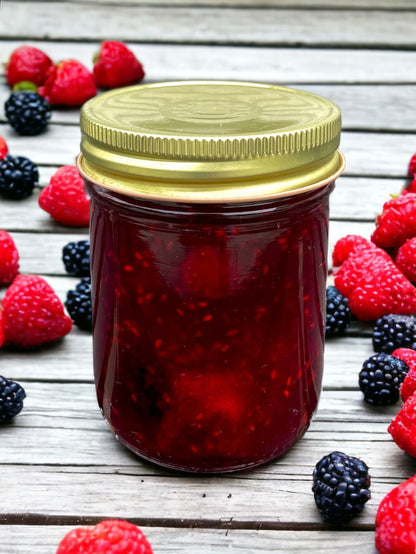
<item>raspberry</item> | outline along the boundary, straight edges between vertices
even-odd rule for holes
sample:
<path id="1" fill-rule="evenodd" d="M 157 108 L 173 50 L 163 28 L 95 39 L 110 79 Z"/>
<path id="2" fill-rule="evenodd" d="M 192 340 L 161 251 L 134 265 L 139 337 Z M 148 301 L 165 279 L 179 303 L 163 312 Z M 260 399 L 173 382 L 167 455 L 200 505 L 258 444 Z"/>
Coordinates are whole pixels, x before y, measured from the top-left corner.
<path id="1" fill-rule="evenodd" d="M 416 237 L 408 239 L 405 243 L 401 245 L 396 254 L 394 261 L 396 265 L 399 269 L 412 283 L 416 283 Z"/>
<path id="2" fill-rule="evenodd" d="M 62 253 L 62 259 L 67 273 L 71 275 L 82 277 L 86 277 L 90 275 L 90 245 L 89 240 L 83 240 L 76 242 L 70 242 L 64 246 Z"/>
<path id="3" fill-rule="evenodd" d="M 0 285 L 3 285 L 11 283 L 18 273 L 19 267 L 19 254 L 12 236 L 6 231 L 0 229 Z"/>
<path id="4" fill-rule="evenodd" d="M 8 63 L 6 67 L 6 77 L 10 87 L 22 81 L 28 81 L 33 83 L 38 86 L 45 82 L 49 68 L 53 66 L 52 60 L 42 51 L 31 46 L 20 46 L 12 52 Z"/>
<path id="5" fill-rule="evenodd" d="M 332 337 L 343 333 L 350 324 L 350 312 L 348 299 L 341 294 L 334 286 L 328 286 L 326 293 L 326 326 L 325 337 Z"/>
<path id="6" fill-rule="evenodd" d="M 26 396 L 25 390 L 23 388 L 19 383 L 1 376 L 0 377 L 0 423 L 7 423 L 15 416 L 20 413 L 23 407 L 23 401 Z"/>
<path id="7" fill-rule="evenodd" d="M 21 200 L 31 195 L 35 187 L 38 183 L 39 175 L 38 167 L 28 158 L 20 156 L 14 157 L 7 155 L 4 159 L 0 160 L 0 195 L 8 199 Z"/>
<path id="8" fill-rule="evenodd" d="M 123 43 L 115 41 L 104 41 L 101 45 L 100 50 L 94 59 L 94 63 L 93 72 L 97 85 L 102 88 L 115 88 L 129 85 L 137 83 L 143 79 L 144 75 L 143 65 L 137 59 L 133 52 Z"/>
<path id="9" fill-rule="evenodd" d="M 416 349 L 416 321 L 413 316 L 409 316 L 394 314 L 389 314 L 377 320 L 374 326 L 372 336 L 373 347 L 376 352 L 391 352 L 398 348 L 407 348 Z"/>
<path id="10" fill-rule="evenodd" d="M 3 310 L 3 323 L 5 339 L 5 343 L 24 348 L 32 348 L 61 338 L 71 330 L 72 324 L 71 320 L 64 312 L 64 306 L 50 285 L 41 277 L 34 275 L 18 275 L 10 286 L 1 302 Z"/>
<path id="11" fill-rule="evenodd" d="M 124 520 L 105 520 L 92 527 L 80 527 L 72 530 L 64 536 L 58 547 L 56 554 L 149 554 L 153 554 L 153 551 L 143 532 L 136 526 Z"/>
<path id="12" fill-rule="evenodd" d="M 317 463 L 313 473 L 313 491 L 316 504 L 324 520 L 333 523 L 340 523 L 350 520 L 362 511 L 366 502 L 371 498 L 370 488 L 371 478 L 368 472 L 368 467 L 362 460 L 345 454 L 335 451 L 324 457 Z"/>
<path id="13" fill-rule="evenodd" d="M 68 59 L 61 62 L 49 69 L 46 83 L 38 89 L 39 94 L 45 97 L 51 105 L 76 106 L 80 106 L 86 101 L 95 96 L 97 91 L 95 81 L 93 75 L 83 64 L 76 60 L 72 59 Z"/>
<path id="14" fill-rule="evenodd" d="M 359 235 L 348 235 L 338 240 L 334 247 L 332 256 L 333 266 L 336 267 L 340 266 L 349 256 L 353 252 L 359 247 L 364 246 L 368 247 L 371 246 L 370 241 Z"/>
<path id="15" fill-rule="evenodd" d="M 335 275 L 334 284 L 341 293 L 348 298 L 351 312 L 361 320 L 376 320 L 384 315 L 392 313 L 409 314 L 416 312 L 416 289 L 398 269 L 383 249 L 372 246 L 367 248 L 363 247 L 357 248 L 343 263 Z"/>
<path id="16" fill-rule="evenodd" d="M 52 177 L 49 184 L 43 189 L 39 197 L 39 203 L 40 207 L 50 214 L 53 219 L 57 222 L 71 226 L 89 226 L 90 198 L 86 195 L 84 183 L 76 167 L 67 165 L 59 168 Z"/>
<path id="17" fill-rule="evenodd" d="M 4 159 L 7 156 L 8 152 L 8 146 L 6 142 L 3 137 L 0 136 L 0 160 Z"/>
<path id="18" fill-rule="evenodd" d="M 416 173 L 415 175 L 408 185 L 408 187 L 403 190 L 402 193 L 403 194 L 410 192 L 411 193 L 415 193 L 416 191 Z"/>
<path id="19" fill-rule="evenodd" d="M 382 352 L 372 356 L 365 361 L 359 374 L 359 385 L 366 401 L 374 405 L 389 405 L 395 403 L 399 398 L 399 390 L 401 385 L 409 370 L 408 365 L 402 360 L 390 354 Z"/>
<path id="20" fill-rule="evenodd" d="M 51 115 L 51 108 L 49 102 L 37 93 L 33 92 L 13 92 L 5 104 L 5 114 L 8 121 L 18 134 L 31 136 L 39 134 L 46 129 Z"/>
<path id="21" fill-rule="evenodd" d="M 379 554 L 414 554 L 416 547 L 416 476 L 413 477 L 403 482 L 390 491 L 382 500 L 377 511 L 375 523 L 375 544 Z"/>
<path id="22" fill-rule="evenodd" d="M 400 395 L 403 401 L 406 401 L 416 390 L 416 351 L 412 349 L 404 348 L 400 348 L 393 351 L 392 355 L 404 361 L 408 366 L 409 370 L 400 388 Z"/>
<path id="23" fill-rule="evenodd" d="M 382 213 L 376 218 L 376 228 L 371 237 L 372 241 L 378 246 L 384 248 L 396 247 L 400 246 L 408 239 L 416 235 L 416 193 L 409 192 L 398 197 L 392 199 L 384 204 Z"/>
<path id="24" fill-rule="evenodd" d="M 397 446 L 413 457 L 416 457 L 416 395 L 412 395 L 406 400 L 398 414 L 389 425 L 388 430 Z"/>
<path id="25" fill-rule="evenodd" d="M 91 281 L 89 277 L 85 277 L 76 286 L 75 290 L 68 291 L 65 303 L 65 306 L 73 322 L 80 330 L 92 331 L 92 315 L 91 292 Z"/>

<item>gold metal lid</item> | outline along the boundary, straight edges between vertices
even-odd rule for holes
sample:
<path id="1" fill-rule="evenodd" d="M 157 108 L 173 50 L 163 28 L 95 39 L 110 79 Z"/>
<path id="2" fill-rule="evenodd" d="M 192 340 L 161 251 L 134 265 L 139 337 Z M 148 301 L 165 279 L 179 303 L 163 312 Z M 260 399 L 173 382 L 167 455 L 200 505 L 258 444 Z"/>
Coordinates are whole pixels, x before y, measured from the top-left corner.
<path id="1" fill-rule="evenodd" d="M 81 112 L 81 153 L 77 164 L 84 177 L 110 189 L 138 196 L 176 200 L 207 201 L 239 201 L 298 193 L 333 179 L 343 170 L 344 160 L 337 150 L 340 141 L 341 117 L 339 108 L 329 100 L 308 92 L 283 87 L 253 83 L 213 81 L 185 81 L 134 86 L 105 93 L 85 103 Z"/>

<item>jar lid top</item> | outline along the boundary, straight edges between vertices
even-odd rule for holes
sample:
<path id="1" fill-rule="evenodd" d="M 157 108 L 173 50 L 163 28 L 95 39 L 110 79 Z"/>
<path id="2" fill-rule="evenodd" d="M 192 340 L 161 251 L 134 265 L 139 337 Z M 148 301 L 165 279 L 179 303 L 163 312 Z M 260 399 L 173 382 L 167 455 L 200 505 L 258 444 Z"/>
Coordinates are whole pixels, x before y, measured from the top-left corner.
<path id="1" fill-rule="evenodd" d="M 93 169 L 118 174 L 128 180 L 132 178 L 169 181 L 205 182 L 261 179 L 271 175 L 275 180 L 293 173 L 300 175 L 299 169 L 318 164 L 320 168 L 316 177 L 326 178 L 338 168 L 340 163 L 337 151 L 340 142 L 341 120 L 340 110 L 333 102 L 312 93 L 279 86 L 227 81 L 186 81 L 141 85 L 114 90 L 98 96 L 84 104 L 81 113 L 81 149 L 85 171 L 90 174 Z M 290 189 L 303 187 L 305 183 L 292 175 Z"/>

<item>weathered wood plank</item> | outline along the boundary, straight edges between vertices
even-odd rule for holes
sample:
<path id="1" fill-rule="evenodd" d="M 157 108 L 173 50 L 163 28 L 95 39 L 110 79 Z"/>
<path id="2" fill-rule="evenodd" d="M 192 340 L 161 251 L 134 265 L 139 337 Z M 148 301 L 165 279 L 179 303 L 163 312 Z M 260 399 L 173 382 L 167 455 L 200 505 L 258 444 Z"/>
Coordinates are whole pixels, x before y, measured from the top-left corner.
<path id="1" fill-rule="evenodd" d="M 306 85 L 299 87 L 294 86 L 294 88 L 301 88 L 328 98 L 338 104 L 342 111 L 343 125 L 343 130 L 366 131 L 416 131 L 416 116 L 413 107 L 413 100 L 416 96 L 416 85 Z M 79 125 L 79 109 L 62 109 L 54 108 L 51 123 Z M 0 105 L 4 104 L 10 94 L 10 90 L 4 86 L 0 91 Z M 3 113 L 0 113 L 0 122 L 5 123 L 6 119 Z M 246 80 L 251 78 L 248 70 Z"/>
<path id="2" fill-rule="evenodd" d="M 391 194 L 399 194 L 405 184 L 405 179 L 377 179 L 353 177 L 342 177 L 337 180 L 337 185 L 331 196 L 331 219 L 350 220 L 374 222 L 376 216 L 381 210 L 383 203 L 389 199 Z M 0 200 L 0 228 L 15 232 L 20 231 L 31 231 L 35 233 L 41 232 L 62 234 L 75 232 L 77 234 L 87 233 L 87 229 L 71 228 L 57 223 L 45 212 L 38 206 L 38 198 L 40 189 L 34 191 L 32 196 L 19 202 Z M 42 167 L 40 169 L 42 187 L 48 183 L 51 175 L 56 171 L 57 167 L 50 168 Z M 362 202 L 362 194 L 364 190 L 366 195 L 366 203 Z M 62 244 L 65 244 L 65 238 L 61 238 Z"/>
<path id="3" fill-rule="evenodd" d="M 313 453 L 304 450 L 303 455 L 309 457 L 309 466 L 307 474 L 302 476 L 298 465 L 294 476 L 287 473 L 288 465 L 282 473 L 263 475 L 257 470 L 224 476 L 188 476 L 170 472 L 166 475 L 148 475 L 140 462 L 129 468 L 116 467 L 107 472 L 94 467 L 46 466 L 1 466 L 3 478 L 0 488 L 3 501 L 0 507 L 0 521 L 6 523 L 10 520 L 8 514 L 23 520 L 30 518 L 41 522 L 47 515 L 50 521 L 75 517 L 105 518 L 114 514 L 127 519 L 136 518 L 143 525 L 155 523 L 167 527 L 179 525 L 217 528 L 228 527 L 287 528 L 294 526 L 302 528 L 324 527 L 314 502 L 311 488 L 313 468 L 322 455 L 326 454 L 339 444 L 351 454 L 355 449 L 344 442 L 329 441 Z M 386 465 L 382 473 L 390 476 L 386 479 L 373 477 L 372 497 L 361 514 L 346 527 L 352 529 L 373 527 L 377 507 L 383 496 L 397 484 L 414 474 L 415 465 L 409 466 L 406 474 L 394 475 Z M 381 458 L 387 449 L 387 460 L 392 461 L 385 443 L 358 443 L 362 459 L 368 460 L 370 447 Z M 278 461 L 268 465 L 269 470 L 280 466 Z M 7 486 L 12 481 L 13 487 Z"/>
<path id="4" fill-rule="evenodd" d="M 346 176 L 389 177 L 405 178 L 409 160 L 415 151 L 415 143 L 414 136 L 409 133 L 367 133 L 344 131 L 341 138 L 341 149 L 347 160 Z M 73 164 L 76 157 L 79 152 L 80 134 L 78 127 L 61 125 L 50 125 L 47 131 L 35 138 L 16 135 L 9 125 L 0 124 L 0 133 L 8 143 L 11 152 L 15 155 L 25 155 L 29 157 L 36 163 L 41 165 L 52 166 L 67 164 Z"/>
<path id="5" fill-rule="evenodd" d="M 144 65 L 146 72 L 145 82 L 165 81 L 191 79 L 226 79 L 278 83 L 337 83 L 341 84 L 368 83 L 415 84 L 413 69 L 416 63 L 416 51 L 347 49 L 341 50 L 330 48 L 297 49 L 283 48 L 236 46 L 193 46 L 134 43 L 128 44 Z M 99 48 L 100 38 L 94 43 L 75 43 L 35 40 L 24 38 L 0 41 L 0 60 L 6 63 L 12 50 L 22 44 L 30 44 L 45 50 L 57 63 L 60 59 L 75 58 L 79 60 L 91 69 L 93 53 Z M 5 71 L 0 64 L 0 75 Z"/>
<path id="6" fill-rule="evenodd" d="M 278 554 L 282 553 L 303 554 L 307 552 L 334 553 L 334 543 L 346 554 L 357 552 L 361 554 L 374 554 L 374 535 L 372 531 L 354 531 L 354 549 L 351 545 L 351 532 L 345 531 L 328 531 L 324 533 L 317 531 L 251 530 L 229 529 L 225 530 L 205 529 L 180 529 L 157 527 L 141 527 L 153 548 L 158 554 L 222 554 L 226 551 L 235 551 L 241 554 L 265 554 L 269 553 Z M 11 526 L 3 525 L 0 549 L 1 554 L 40 554 L 53 554 L 63 536 L 74 527 L 68 526 L 50 525 L 46 526 Z"/>
<path id="7" fill-rule="evenodd" d="M 304 0 L 123 0 L 117 5 L 122 5 L 171 6 L 209 7 L 218 8 L 226 7 L 265 8 L 296 8 L 320 9 L 325 8 L 333 10 L 345 9 L 376 10 L 382 9 L 393 10 L 411 10 L 415 8 L 414 0 Z M 81 4 L 89 3 L 110 4 L 115 0 L 72 0 L 72 3 Z"/>
<path id="8" fill-rule="evenodd" d="M 229 7 L 223 7 L 219 18 L 217 10 L 203 7 L 186 7 L 121 5 L 109 15 L 106 5 L 96 4 L 82 4 L 82 26 L 79 10 L 68 10 L 62 19 L 62 4 L 58 2 L 36 2 L 28 1 L 23 3 L 5 2 L 2 8 L 2 18 L 0 22 L 0 36 L 6 38 L 25 37 L 35 39 L 46 39 L 89 40 L 106 39 L 110 36 L 115 39 L 136 41 L 138 37 L 138 20 L 140 24 L 140 41 L 145 42 L 155 42 L 233 44 L 289 45 L 293 46 L 310 45 L 393 47 L 413 47 L 416 43 L 413 31 L 416 21 L 416 14 L 413 10 L 404 12 L 373 10 L 370 17 L 360 10 L 310 10 L 282 9 L 276 10 L 269 8 L 248 10 Z"/>

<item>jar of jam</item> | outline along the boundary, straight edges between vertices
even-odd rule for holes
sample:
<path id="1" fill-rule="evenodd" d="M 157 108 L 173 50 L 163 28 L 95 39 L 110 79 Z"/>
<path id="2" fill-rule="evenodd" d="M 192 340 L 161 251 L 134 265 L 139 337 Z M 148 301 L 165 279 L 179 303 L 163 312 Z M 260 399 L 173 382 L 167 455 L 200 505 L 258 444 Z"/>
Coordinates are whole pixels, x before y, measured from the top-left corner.
<path id="1" fill-rule="evenodd" d="M 310 93 L 283 87 L 239 82 L 193 81 L 142 85 L 115 90 L 96 97 L 84 105 L 81 116 L 82 139 L 78 167 L 86 183 L 92 206 L 90 226 L 93 315 L 94 370 L 98 402 L 104 417 L 117 438 L 139 456 L 166 467 L 193 472 L 223 472 L 252 467 L 282 455 L 305 433 L 317 405 L 322 381 L 329 194 L 345 163 L 338 150 L 341 125 L 340 110 L 332 102 Z"/>

